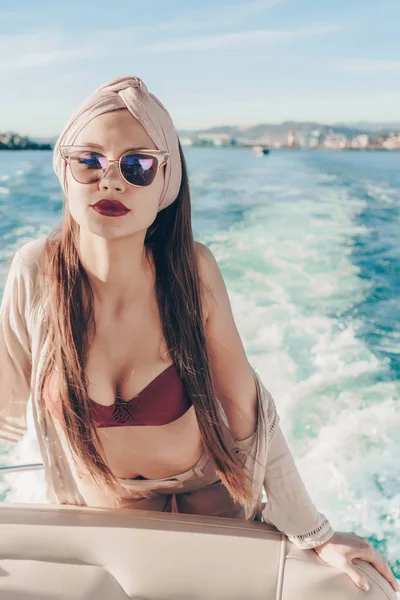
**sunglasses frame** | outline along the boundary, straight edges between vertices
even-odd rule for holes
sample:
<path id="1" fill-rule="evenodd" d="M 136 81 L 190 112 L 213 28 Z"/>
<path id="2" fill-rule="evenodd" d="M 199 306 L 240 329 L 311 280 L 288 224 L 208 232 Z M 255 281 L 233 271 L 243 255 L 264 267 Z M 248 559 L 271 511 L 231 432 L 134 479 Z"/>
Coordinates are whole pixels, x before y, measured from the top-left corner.
<path id="1" fill-rule="evenodd" d="M 59 150 L 62 158 L 70 167 L 72 177 L 79 183 L 83 185 L 89 185 L 101 181 L 107 174 L 112 163 L 117 162 L 120 175 L 125 182 L 134 187 L 149 187 L 134 184 L 128 181 L 123 175 L 121 167 L 121 161 L 124 156 L 135 154 L 141 154 L 151 156 L 157 160 L 157 170 L 152 183 L 156 177 L 159 170 L 162 166 L 166 164 L 169 158 L 169 153 L 165 151 L 153 149 L 132 149 L 122 153 L 118 159 L 111 159 L 103 152 L 97 148 L 94 148 L 90 146 L 72 145 L 60 145 Z M 109 163 L 108 167 L 100 177 L 94 181 L 88 182 L 87 183 L 78 181 L 75 177 L 71 168 L 71 153 L 80 149 L 94 152 L 102 156 L 106 157 Z"/>

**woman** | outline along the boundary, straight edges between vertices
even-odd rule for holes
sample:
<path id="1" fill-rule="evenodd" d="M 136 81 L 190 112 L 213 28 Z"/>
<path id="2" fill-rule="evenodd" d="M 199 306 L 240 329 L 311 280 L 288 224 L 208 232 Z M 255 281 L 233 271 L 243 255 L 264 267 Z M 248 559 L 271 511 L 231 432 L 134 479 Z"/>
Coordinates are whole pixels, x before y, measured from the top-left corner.
<path id="1" fill-rule="evenodd" d="M 274 401 L 248 362 L 234 322 L 224 281 L 210 249 L 193 240 L 187 172 L 183 155 L 170 115 L 138 77 L 120 77 L 100 87 L 74 114 L 59 137 L 54 150 L 54 166 L 65 194 L 63 222 L 53 236 L 25 244 L 14 258 L 3 297 L 0 336 L 0 436 L 16 442 L 26 429 L 25 415 L 27 398 L 32 395 L 36 426 L 46 471 L 49 501 L 103 507 L 127 507 L 231 517 L 263 519 L 277 527 L 301 548 L 313 548 L 325 562 L 346 572 L 362 590 L 366 577 L 351 564 L 354 557 L 370 561 L 395 588 L 396 582 L 384 558 L 357 534 L 334 532 L 325 516 L 317 511 L 305 489 L 281 431 Z M 267 505 L 260 504 L 263 484 L 267 494 Z"/>

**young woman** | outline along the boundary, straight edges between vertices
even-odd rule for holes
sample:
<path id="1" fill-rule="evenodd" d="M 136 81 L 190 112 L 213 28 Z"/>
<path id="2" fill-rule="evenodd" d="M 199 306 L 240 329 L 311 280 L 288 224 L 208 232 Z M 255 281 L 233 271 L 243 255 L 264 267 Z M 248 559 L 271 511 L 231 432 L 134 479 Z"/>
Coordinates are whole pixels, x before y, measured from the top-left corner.
<path id="1" fill-rule="evenodd" d="M 318 512 L 305 489 L 281 431 L 275 403 L 248 362 L 231 311 L 227 291 L 218 266 L 209 248 L 193 240 L 188 178 L 183 154 L 174 125 L 166 109 L 138 77 L 120 77 L 100 87 L 74 114 L 59 137 L 54 150 L 54 167 L 66 196 L 62 224 L 48 239 L 26 243 L 15 255 L 6 284 L 1 311 L 0 346 L 0 437 L 16 442 L 26 430 L 26 404 L 30 395 L 46 473 L 49 501 L 101 507 L 127 507 L 231 517 L 264 519 L 285 533 L 299 548 L 314 548 L 325 562 L 346 572 L 360 588 L 366 577 L 351 563 L 355 557 L 369 561 L 395 586 L 395 580 L 384 558 L 362 538 L 353 533 L 334 532 L 326 516 Z M 266 505 L 260 504 L 263 485 L 268 497 Z"/>

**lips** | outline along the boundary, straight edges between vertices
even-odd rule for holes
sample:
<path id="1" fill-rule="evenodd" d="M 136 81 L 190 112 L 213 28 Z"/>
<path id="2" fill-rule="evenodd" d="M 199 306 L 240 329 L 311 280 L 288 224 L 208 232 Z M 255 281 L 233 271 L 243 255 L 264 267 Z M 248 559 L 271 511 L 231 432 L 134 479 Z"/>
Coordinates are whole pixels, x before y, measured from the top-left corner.
<path id="1" fill-rule="evenodd" d="M 103 199 L 99 201 L 93 205 L 91 205 L 94 210 L 99 213 L 106 216 L 120 216 L 128 213 L 129 209 L 122 203 L 120 201 Z"/>

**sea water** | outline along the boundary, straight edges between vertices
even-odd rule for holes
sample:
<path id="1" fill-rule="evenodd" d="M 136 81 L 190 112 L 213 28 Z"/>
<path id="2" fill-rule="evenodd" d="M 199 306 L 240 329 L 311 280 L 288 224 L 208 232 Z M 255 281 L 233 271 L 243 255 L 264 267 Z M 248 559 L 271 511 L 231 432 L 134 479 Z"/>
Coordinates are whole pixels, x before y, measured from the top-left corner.
<path id="1" fill-rule="evenodd" d="M 217 259 L 228 289 L 234 316 L 249 359 L 276 400 L 282 428 L 303 479 L 316 506 L 328 516 L 335 530 L 354 531 L 368 539 L 388 560 L 395 573 L 400 577 L 400 241 L 400 153 L 390 152 L 273 151 L 268 157 L 257 158 L 245 148 L 184 148 L 190 174 L 195 238 L 209 246 Z M 4 286 L 9 257 L 25 242 L 45 235 L 61 220 L 62 192 L 51 166 L 51 152 L 5 152 L 0 152 L 0 291 Z M 44 502 L 44 478 L 41 472 L 9 475 L 0 479 L 0 498 L 15 501 Z M 0 464 L 40 461 L 30 410 L 28 410 L 28 434 L 14 447 L 0 442 Z"/>

